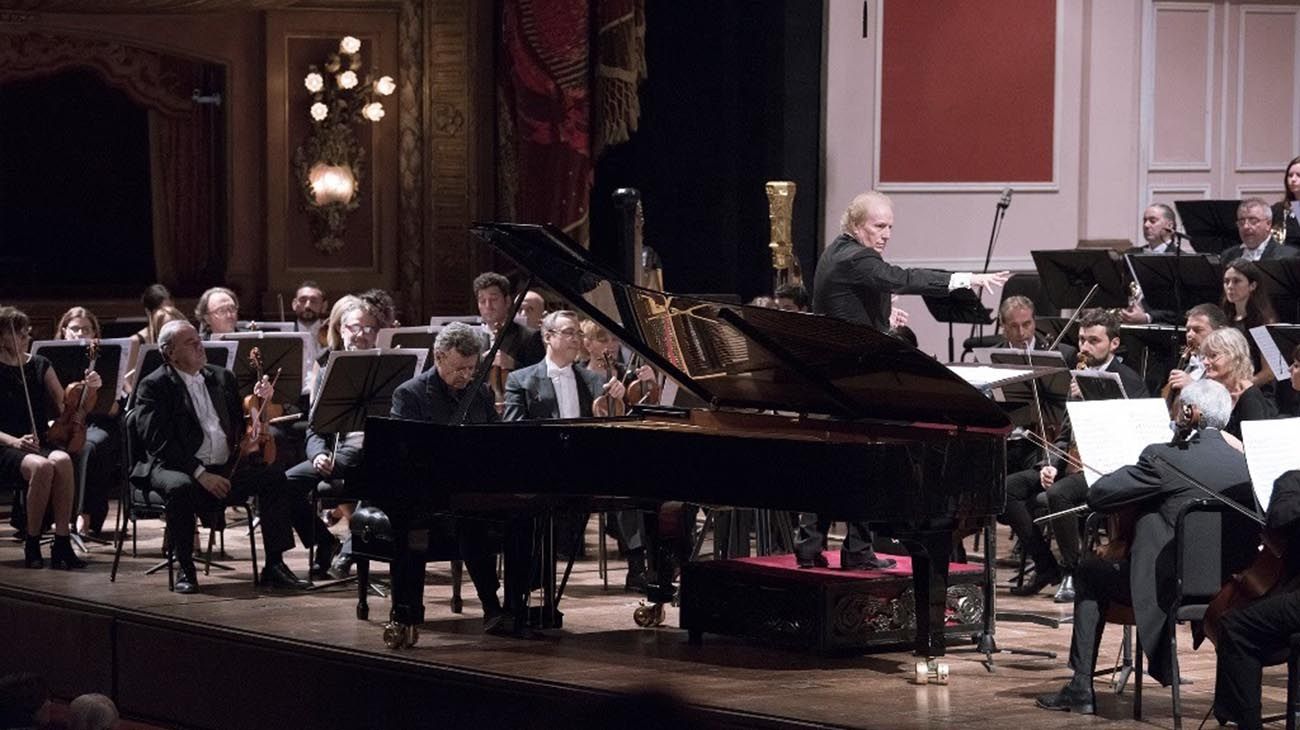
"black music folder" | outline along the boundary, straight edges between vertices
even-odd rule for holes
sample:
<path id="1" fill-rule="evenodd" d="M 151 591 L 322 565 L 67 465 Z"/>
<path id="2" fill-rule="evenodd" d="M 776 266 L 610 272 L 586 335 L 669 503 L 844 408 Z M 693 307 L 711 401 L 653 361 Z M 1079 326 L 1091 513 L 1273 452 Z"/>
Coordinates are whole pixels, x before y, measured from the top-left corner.
<path id="1" fill-rule="evenodd" d="M 1062 309 L 1078 308 L 1094 285 L 1099 288 L 1089 303 L 1089 307 L 1122 308 L 1129 306 L 1129 294 L 1126 284 L 1125 267 L 1121 255 L 1110 249 L 1065 249 L 1061 250 L 1034 250 L 1031 254 L 1045 291 L 1049 292 L 1053 304 Z"/>
<path id="2" fill-rule="evenodd" d="M 301 393 L 304 376 L 304 352 L 307 340 L 311 335 L 307 332 L 258 331 L 227 333 L 218 336 L 220 342 L 234 342 L 237 348 L 233 368 L 241 398 L 251 394 L 255 384 L 256 374 L 250 362 L 251 350 L 256 347 L 260 351 L 264 375 L 275 381 L 275 392 L 271 400 L 284 404 L 296 404 Z"/>
<path id="3" fill-rule="evenodd" d="M 99 350 L 95 368 L 103 382 L 96 395 L 97 399 L 93 414 L 107 414 L 117 400 L 117 394 L 122 392 L 131 345 L 131 338 L 99 339 Z M 59 381 L 64 387 L 73 382 L 83 380 L 88 364 L 88 340 L 44 340 L 31 343 L 31 354 L 39 354 L 49 359 Z"/>
<path id="4" fill-rule="evenodd" d="M 1197 253 L 1218 254 L 1230 247 L 1241 243 L 1236 223 L 1237 210 L 1240 204 L 1240 200 L 1181 200 L 1174 203 L 1188 237 Z"/>
<path id="5" fill-rule="evenodd" d="M 1101 371 L 1071 371 L 1071 375 L 1079 387 L 1083 400 L 1088 401 L 1096 400 L 1127 399 L 1128 397 L 1118 374 Z"/>
<path id="6" fill-rule="evenodd" d="M 1290 322 L 1300 322 L 1300 257 L 1294 258 L 1261 260 L 1255 263 L 1263 275 L 1270 298 L 1278 317 Z"/>
<path id="7" fill-rule="evenodd" d="M 388 416 L 391 411 L 392 396 L 396 389 L 417 374 L 425 354 L 417 350 L 391 350 L 332 351 L 322 376 L 323 382 L 310 410 L 309 422 L 313 431 L 320 434 L 345 433 L 364 430 L 366 417 L 371 416 Z"/>
<path id="8" fill-rule="evenodd" d="M 1147 310 L 1171 310 L 1176 312 L 1180 318 L 1187 309 L 1202 302 L 1217 301 L 1222 297 L 1222 274 L 1217 256 L 1202 253 L 1192 254 L 1131 254 L 1126 256 L 1141 290 Z"/>

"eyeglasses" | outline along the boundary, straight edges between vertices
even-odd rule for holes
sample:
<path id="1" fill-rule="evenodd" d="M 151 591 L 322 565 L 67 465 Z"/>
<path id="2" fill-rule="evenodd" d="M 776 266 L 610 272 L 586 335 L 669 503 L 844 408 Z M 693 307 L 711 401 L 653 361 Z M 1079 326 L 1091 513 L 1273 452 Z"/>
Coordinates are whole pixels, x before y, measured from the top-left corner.
<path id="1" fill-rule="evenodd" d="M 69 324 L 64 327 L 70 332 L 79 333 L 89 331 L 92 329 L 87 325 Z"/>
<path id="2" fill-rule="evenodd" d="M 227 305 L 222 307 L 210 310 L 210 314 L 225 316 L 231 316 L 236 315 L 238 311 L 236 306 L 231 305 Z"/>
<path id="3" fill-rule="evenodd" d="M 342 325 L 342 328 L 353 335 L 361 334 L 363 332 L 367 334 L 374 334 L 378 329 L 377 327 L 369 325 L 364 325 L 357 323 Z"/>
<path id="4" fill-rule="evenodd" d="M 569 338 L 578 338 L 581 334 L 580 330 L 571 328 L 565 328 L 567 329 L 557 330 L 553 329 L 549 332 Z"/>
<path id="5" fill-rule="evenodd" d="M 1253 225 L 1264 222 L 1270 219 L 1259 217 L 1255 217 L 1240 217 L 1236 219 L 1236 224 L 1242 224 L 1244 223 Z"/>

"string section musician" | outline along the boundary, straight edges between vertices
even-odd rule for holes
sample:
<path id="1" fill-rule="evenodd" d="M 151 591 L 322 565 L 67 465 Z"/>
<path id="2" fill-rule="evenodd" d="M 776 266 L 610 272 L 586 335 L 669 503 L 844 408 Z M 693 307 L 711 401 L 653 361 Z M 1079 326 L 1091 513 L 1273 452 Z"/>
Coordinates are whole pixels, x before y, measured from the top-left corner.
<path id="1" fill-rule="evenodd" d="M 239 456 L 244 417 L 233 372 L 207 363 L 200 335 L 188 322 L 168 322 L 158 334 L 158 343 L 166 363 L 138 384 L 135 428 L 145 459 L 135 465 L 131 478 L 135 485 L 161 493 L 166 500 L 165 517 L 178 568 L 175 590 L 179 593 L 196 593 L 198 589 L 191 536 L 198 512 L 221 512 L 227 504 L 241 503 L 254 495 L 260 496 L 260 518 L 266 562 L 263 571 L 263 583 L 274 587 L 301 589 L 311 585 L 297 577 L 284 563 L 281 555 L 293 545 L 289 514 L 290 506 L 283 471 L 263 463 L 258 453 Z M 265 400 L 271 397 L 273 388 L 265 378 L 253 392 Z"/>
<path id="2" fill-rule="evenodd" d="M 1166 686 L 1171 673 L 1171 645 L 1166 610 L 1174 595 L 1174 561 L 1163 557 L 1175 535 L 1175 519 L 1182 507 L 1205 494 L 1181 475 L 1192 475 L 1211 491 L 1232 499 L 1250 500 L 1250 479 L 1243 454 L 1226 441 L 1220 431 L 1227 422 L 1232 400 L 1221 384 L 1206 380 L 1187 385 L 1175 403 L 1181 414 L 1185 406 L 1200 417 L 1188 425 L 1190 436 L 1177 442 L 1152 444 L 1144 449 L 1136 464 L 1125 466 L 1097 480 L 1088 492 L 1087 503 L 1094 510 L 1107 513 L 1128 509 L 1134 511 L 1134 529 L 1123 553 L 1113 537 L 1108 555 L 1089 555 L 1080 560 L 1075 576 L 1074 618 L 1069 663 L 1074 676 L 1060 691 L 1036 698 L 1041 708 L 1094 714 L 1093 674 L 1107 611 L 1112 604 L 1131 606 L 1138 626 L 1137 637 L 1148 660 L 1149 674 Z"/>

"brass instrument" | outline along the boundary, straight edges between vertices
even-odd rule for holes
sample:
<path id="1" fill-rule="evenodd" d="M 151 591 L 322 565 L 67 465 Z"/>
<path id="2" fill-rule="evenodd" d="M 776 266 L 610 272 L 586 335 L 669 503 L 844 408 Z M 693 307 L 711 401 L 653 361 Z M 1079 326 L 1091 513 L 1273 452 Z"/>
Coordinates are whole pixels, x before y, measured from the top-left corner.
<path id="1" fill-rule="evenodd" d="M 1288 203 L 1285 201 L 1280 204 L 1278 213 L 1273 222 L 1270 235 L 1273 241 L 1279 244 L 1283 243 L 1286 237 L 1287 219 L 1290 212 Z"/>
<path id="2" fill-rule="evenodd" d="M 796 192 L 796 184 L 791 181 L 769 181 L 765 187 L 769 202 L 770 232 L 770 242 L 768 246 L 771 251 L 774 276 L 773 290 L 785 284 L 802 284 L 801 268 L 797 259 L 794 255 L 791 234 L 793 203 Z"/>

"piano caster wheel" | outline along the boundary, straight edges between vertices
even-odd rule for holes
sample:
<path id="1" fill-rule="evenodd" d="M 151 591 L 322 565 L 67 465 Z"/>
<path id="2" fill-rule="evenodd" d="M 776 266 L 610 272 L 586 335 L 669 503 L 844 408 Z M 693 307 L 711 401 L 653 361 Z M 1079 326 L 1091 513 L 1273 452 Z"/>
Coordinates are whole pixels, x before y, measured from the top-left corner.
<path id="1" fill-rule="evenodd" d="M 665 616 L 665 611 L 663 603 L 656 603 L 648 605 L 644 603 L 634 610 L 634 621 L 639 627 L 646 628 L 659 626 L 663 624 Z"/>
<path id="2" fill-rule="evenodd" d="M 383 640 L 390 649 L 396 650 L 413 647 L 418 642 L 419 636 L 418 627 L 411 625 L 406 625 L 390 622 L 384 625 L 383 634 Z"/>
<path id="3" fill-rule="evenodd" d="M 949 668 L 947 663 L 932 658 L 924 661 L 919 661 L 915 663 L 914 683 L 920 685 L 931 684 L 948 685 Z"/>

